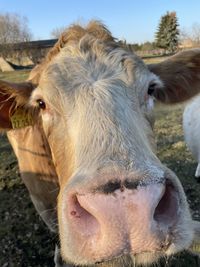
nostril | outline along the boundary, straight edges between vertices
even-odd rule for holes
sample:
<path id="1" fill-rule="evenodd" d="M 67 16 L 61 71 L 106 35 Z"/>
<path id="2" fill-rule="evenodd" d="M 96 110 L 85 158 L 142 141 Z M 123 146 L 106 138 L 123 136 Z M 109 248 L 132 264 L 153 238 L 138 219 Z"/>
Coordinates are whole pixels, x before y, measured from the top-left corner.
<path id="1" fill-rule="evenodd" d="M 154 220 L 156 221 L 161 225 L 169 227 L 173 225 L 176 221 L 178 217 L 178 211 L 179 207 L 178 194 L 174 187 L 171 183 L 167 182 L 166 185 L 165 189 L 161 198 L 154 212 Z"/>
<path id="2" fill-rule="evenodd" d="M 80 218 L 85 215 L 86 217 L 86 210 L 85 210 L 80 206 L 80 202 L 79 204 L 77 197 L 75 196 L 77 195 L 73 196 L 71 200 L 71 204 L 72 204 L 70 208 L 70 215 L 76 218 Z"/>
<path id="3" fill-rule="evenodd" d="M 78 195 L 73 195 L 70 199 L 68 204 L 69 212 L 70 217 L 74 226 L 76 230 L 82 234 L 87 236 L 96 234 L 99 230 L 100 226 L 99 223 L 93 214 L 86 209 L 80 202 L 77 196 Z"/>

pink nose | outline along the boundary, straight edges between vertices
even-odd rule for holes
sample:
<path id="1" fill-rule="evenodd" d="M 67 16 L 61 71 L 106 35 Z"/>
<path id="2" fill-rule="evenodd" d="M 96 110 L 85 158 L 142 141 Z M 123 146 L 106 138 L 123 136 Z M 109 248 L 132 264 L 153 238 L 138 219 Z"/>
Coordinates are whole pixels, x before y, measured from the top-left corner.
<path id="1" fill-rule="evenodd" d="M 101 192 L 96 193 L 78 194 L 70 196 L 66 210 L 66 216 L 72 233 L 74 246 L 76 251 L 88 259 L 95 261 L 107 260 L 127 253 L 131 253 L 135 254 L 150 251 L 160 250 L 168 244 L 166 238 L 169 228 L 175 223 L 177 212 L 177 197 L 174 189 L 170 186 L 166 186 L 162 184 L 155 184 L 157 185 L 140 186 L 136 189 L 132 190 L 128 189 L 122 190 L 119 189 L 110 194 L 101 193 Z"/>

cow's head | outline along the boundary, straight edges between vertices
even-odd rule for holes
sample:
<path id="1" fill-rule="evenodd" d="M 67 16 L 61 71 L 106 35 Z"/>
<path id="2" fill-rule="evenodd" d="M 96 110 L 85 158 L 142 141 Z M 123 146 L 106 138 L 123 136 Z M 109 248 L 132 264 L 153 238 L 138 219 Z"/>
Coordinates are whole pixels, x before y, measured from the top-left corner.
<path id="1" fill-rule="evenodd" d="M 41 123 L 47 140 L 51 149 L 52 156 L 59 179 L 60 187 L 58 202 L 58 214 L 62 256 L 67 261 L 80 265 L 92 264 L 130 255 L 138 263 L 151 263 L 161 256 L 170 255 L 189 247 L 193 239 L 193 227 L 184 191 L 177 177 L 159 161 L 154 152 L 152 138 L 152 131 L 148 118 L 148 99 L 153 96 L 161 101 L 169 103 L 179 102 L 188 98 L 200 91 L 200 50 L 194 50 L 183 52 L 159 64 L 152 65 L 148 67 L 134 54 L 125 50 L 118 45 L 105 27 L 96 22 L 91 22 L 87 27 L 73 26 L 61 37 L 56 45 L 49 53 L 43 63 L 32 72 L 29 82 L 21 84 L 12 84 L 5 82 L 0 82 L 0 103 L 1 107 L 0 120 L 0 127 L 6 129 L 24 126 L 28 124 Z"/>

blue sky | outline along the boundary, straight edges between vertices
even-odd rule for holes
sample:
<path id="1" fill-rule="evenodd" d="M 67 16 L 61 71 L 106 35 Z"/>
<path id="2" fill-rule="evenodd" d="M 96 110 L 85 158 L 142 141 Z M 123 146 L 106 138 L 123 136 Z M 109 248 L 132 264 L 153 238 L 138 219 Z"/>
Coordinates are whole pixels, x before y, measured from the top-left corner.
<path id="1" fill-rule="evenodd" d="M 200 23 L 200 0 L 4 0 L 0 0 L 0 12 L 14 12 L 27 17 L 29 21 L 29 26 L 35 39 L 48 39 L 52 30 L 57 27 L 68 25 L 77 21 L 87 22 L 91 19 L 99 19 L 105 23 L 115 37 L 126 40 L 131 43 L 149 41 L 153 41 L 155 32 L 157 28 L 161 15 L 165 14 L 168 11 L 176 11 L 179 20 L 180 28 L 188 29 L 195 23 Z"/>

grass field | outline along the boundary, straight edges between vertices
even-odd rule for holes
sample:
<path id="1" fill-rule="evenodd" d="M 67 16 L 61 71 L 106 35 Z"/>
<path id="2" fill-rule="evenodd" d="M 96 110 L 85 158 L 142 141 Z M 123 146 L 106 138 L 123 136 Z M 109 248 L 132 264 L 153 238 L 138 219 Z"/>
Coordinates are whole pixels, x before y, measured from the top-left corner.
<path id="1" fill-rule="evenodd" d="M 19 175 L 19 171 L 17 165 L 17 161 L 7 140 L 3 134 L 0 138 L 0 249 L 0 267 L 49 267 L 53 266 L 54 241 L 57 239 L 48 230 L 35 211 L 29 197 L 26 189 L 22 183 Z M 155 132 L 158 149 L 158 155 L 161 161 L 174 171 L 180 179 L 184 187 L 190 205 L 193 218 L 200 221 L 200 186 L 195 179 L 194 176 L 196 165 L 185 145 L 183 138 L 182 125 L 182 116 L 183 106 L 178 106 L 170 107 L 158 105 L 155 110 L 156 121 L 155 126 Z M 200 267 L 200 262 L 198 258 L 187 253 L 181 253 L 181 254 L 160 263 L 160 266 L 177 267 Z M 0 74 L 0 79 L 6 79 L 14 81 L 21 81 L 26 79 L 28 71 L 18 71 L 16 72 Z"/>

